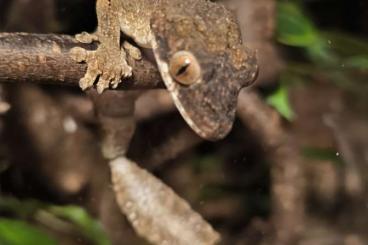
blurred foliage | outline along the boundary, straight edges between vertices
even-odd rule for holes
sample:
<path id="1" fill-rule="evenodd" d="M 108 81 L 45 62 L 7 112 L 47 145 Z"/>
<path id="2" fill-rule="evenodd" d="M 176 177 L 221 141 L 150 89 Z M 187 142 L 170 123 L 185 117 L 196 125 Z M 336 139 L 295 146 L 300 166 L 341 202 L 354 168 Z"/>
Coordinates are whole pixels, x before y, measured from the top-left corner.
<path id="1" fill-rule="evenodd" d="M 69 205 L 70 206 L 51 206 L 46 210 L 57 217 L 62 218 L 76 225 L 81 234 L 82 234 L 91 241 L 98 245 L 109 245 L 110 243 L 106 236 L 102 230 L 100 223 L 92 218 L 84 209 L 77 206 L 73 206 Z"/>
<path id="2" fill-rule="evenodd" d="M 308 16 L 304 13 L 302 5 L 297 1 L 278 1 L 277 10 L 277 31 L 276 35 L 277 41 L 287 47 L 299 49 L 302 55 L 288 58 L 288 65 L 281 75 L 281 86 L 268 98 L 268 102 L 273 106 L 287 119 L 291 120 L 294 114 L 291 107 L 288 97 L 288 91 L 291 86 L 301 81 L 305 83 L 312 81 L 314 77 L 318 75 L 349 92 L 360 95 L 364 95 L 368 90 L 368 85 L 365 81 L 368 74 L 368 44 L 367 40 L 363 40 L 341 32 L 326 32 L 319 30 Z"/>
<path id="3" fill-rule="evenodd" d="M 109 245 L 110 243 L 99 222 L 94 219 L 81 207 L 69 205 L 63 206 L 52 205 L 35 200 L 25 200 L 21 201 L 15 198 L 0 196 L 0 213 L 6 214 L 15 219 L 0 219 L 0 244 L 9 245 L 30 245 L 57 244 L 50 236 L 33 226 L 42 226 L 51 230 L 63 233 L 68 233 L 73 232 L 87 240 L 92 244 L 101 245 Z"/>
<path id="4" fill-rule="evenodd" d="M 279 113 L 287 119 L 292 120 L 294 116 L 294 112 L 291 108 L 288 96 L 288 88 L 286 84 L 285 83 L 281 83 L 281 84 L 277 90 L 267 98 L 267 102 L 279 111 Z"/>
<path id="5" fill-rule="evenodd" d="M 58 243 L 46 233 L 30 225 L 25 222 L 10 219 L 0 218 L 0 244 L 5 245 L 51 245 Z"/>

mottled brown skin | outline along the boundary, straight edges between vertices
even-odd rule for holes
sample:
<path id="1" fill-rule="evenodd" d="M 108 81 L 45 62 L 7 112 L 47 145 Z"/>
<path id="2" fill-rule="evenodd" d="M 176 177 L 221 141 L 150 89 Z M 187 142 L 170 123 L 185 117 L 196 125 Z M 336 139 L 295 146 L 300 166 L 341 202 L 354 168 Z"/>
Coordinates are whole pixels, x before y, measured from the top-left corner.
<path id="1" fill-rule="evenodd" d="M 221 5 L 204 0 L 97 0 L 97 13 L 99 24 L 97 31 L 94 35 L 84 34 L 77 38 L 83 42 L 87 42 L 97 39 L 101 43 L 97 51 L 74 50 L 73 55 L 77 61 L 87 61 L 89 70 L 81 81 L 81 87 L 85 89 L 92 86 L 98 76 L 97 87 L 100 93 L 111 84 L 114 88 L 120 81 L 120 77 L 130 76 L 131 69 L 125 62 L 125 51 L 117 52 L 120 47 L 120 31 L 133 38 L 139 46 L 153 48 L 157 64 L 162 77 L 180 112 L 188 124 L 202 137 L 213 140 L 223 138 L 230 130 L 234 119 L 238 92 L 243 87 L 250 85 L 256 79 L 257 69 L 256 60 L 253 53 L 243 47 L 238 26 L 232 14 Z M 179 84 L 171 76 L 168 70 L 168 64 L 172 56 L 177 52 L 183 50 L 191 52 L 196 58 L 201 68 L 201 76 L 198 81 L 189 86 Z"/>
<path id="2" fill-rule="evenodd" d="M 255 79 L 257 72 L 256 60 L 253 53 L 243 47 L 238 26 L 231 13 L 222 6 L 208 1 L 191 0 L 178 3 L 173 2 L 152 18 L 151 25 L 157 46 L 154 50 L 159 66 L 168 63 L 173 54 L 182 50 L 190 51 L 197 59 L 201 67 L 202 78 L 196 83 L 190 86 L 184 86 L 175 82 L 164 74 L 165 70 L 161 66 L 161 73 L 166 84 L 173 97 L 178 108 L 189 125 L 202 137 L 213 140 L 223 138 L 230 130 L 234 119 L 238 93 L 242 87 L 250 85 Z"/>

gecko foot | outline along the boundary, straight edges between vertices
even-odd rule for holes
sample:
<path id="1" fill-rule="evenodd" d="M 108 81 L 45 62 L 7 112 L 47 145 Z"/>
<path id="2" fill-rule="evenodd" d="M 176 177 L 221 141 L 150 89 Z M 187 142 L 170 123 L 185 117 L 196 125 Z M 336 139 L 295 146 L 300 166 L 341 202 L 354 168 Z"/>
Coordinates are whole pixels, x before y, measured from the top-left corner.
<path id="1" fill-rule="evenodd" d="M 127 41 L 124 41 L 123 46 L 124 49 L 130 57 L 131 57 L 135 60 L 141 60 L 142 58 L 142 54 L 139 48 L 138 48 Z"/>
<path id="2" fill-rule="evenodd" d="M 82 33 L 75 35 L 75 39 L 80 42 L 83 43 L 91 43 L 95 41 L 98 41 L 99 40 L 98 35 L 93 33 L 91 34 L 86 32 L 82 32 Z"/>
<path id="3" fill-rule="evenodd" d="M 88 51 L 80 47 L 76 47 L 72 49 L 70 54 L 73 59 L 78 62 L 83 62 L 83 61 L 87 63 L 87 69 L 86 73 L 82 79 L 80 79 L 79 84 L 82 90 L 86 90 L 94 85 L 95 81 L 97 81 L 96 85 L 98 93 L 102 93 L 105 89 L 109 88 L 110 84 L 111 84 L 113 88 L 116 88 L 121 81 L 122 78 L 130 77 L 132 74 L 132 68 L 127 64 L 126 59 L 126 55 L 124 50 L 112 50 L 109 48 L 103 46 L 99 46 L 97 50 L 93 51 Z"/>

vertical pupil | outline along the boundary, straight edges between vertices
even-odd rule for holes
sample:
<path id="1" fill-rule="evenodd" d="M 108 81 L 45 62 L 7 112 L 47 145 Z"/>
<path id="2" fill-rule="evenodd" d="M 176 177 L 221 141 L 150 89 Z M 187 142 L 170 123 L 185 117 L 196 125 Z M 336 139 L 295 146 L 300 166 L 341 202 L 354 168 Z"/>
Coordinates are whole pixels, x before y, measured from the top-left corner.
<path id="1" fill-rule="evenodd" d="M 180 67 L 176 73 L 176 76 L 179 76 L 185 73 L 190 65 L 190 62 L 185 62 L 185 64 Z"/>
<path id="2" fill-rule="evenodd" d="M 196 59 L 193 54 L 187 51 L 178 51 L 173 55 L 169 61 L 169 72 L 173 79 L 180 84 L 186 86 L 192 85 L 194 83 L 199 80 L 200 74 L 200 67 Z"/>

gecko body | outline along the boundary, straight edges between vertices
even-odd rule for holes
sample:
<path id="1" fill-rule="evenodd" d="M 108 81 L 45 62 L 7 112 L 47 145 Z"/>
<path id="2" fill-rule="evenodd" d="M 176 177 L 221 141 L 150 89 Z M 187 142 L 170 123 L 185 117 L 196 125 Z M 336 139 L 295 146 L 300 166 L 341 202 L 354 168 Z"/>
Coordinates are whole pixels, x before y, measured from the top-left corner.
<path id="1" fill-rule="evenodd" d="M 98 22 L 98 27 L 96 33 L 92 34 L 85 33 L 77 36 L 78 41 L 86 42 L 99 41 L 99 45 L 96 51 L 87 51 L 81 48 L 73 49 L 73 56 L 76 60 L 87 62 L 88 66 L 86 74 L 80 81 L 81 88 L 86 89 L 93 86 L 95 82 L 99 93 L 110 86 L 117 87 L 122 78 L 131 76 L 132 68 L 126 63 L 126 53 L 136 53 L 132 45 L 120 45 L 121 32 L 133 39 L 138 46 L 153 49 L 155 60 L 164 82 L 182 116 L 195 132 L 204 138 L 212 140 L 223 138 L 230 130 L 234 119 L 238 92 L 241 88 L 249 85 L 255 80 L 258 69 L 254 54 L 243 46 L 238 25 L 231 12 L 221 5 L 207 0 L 97 0 L 96 7 Z"/>

